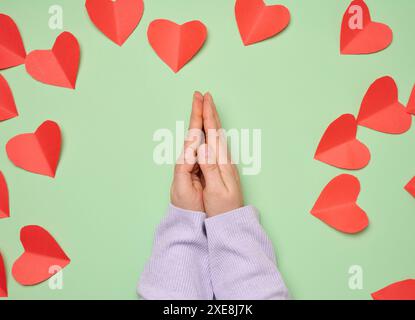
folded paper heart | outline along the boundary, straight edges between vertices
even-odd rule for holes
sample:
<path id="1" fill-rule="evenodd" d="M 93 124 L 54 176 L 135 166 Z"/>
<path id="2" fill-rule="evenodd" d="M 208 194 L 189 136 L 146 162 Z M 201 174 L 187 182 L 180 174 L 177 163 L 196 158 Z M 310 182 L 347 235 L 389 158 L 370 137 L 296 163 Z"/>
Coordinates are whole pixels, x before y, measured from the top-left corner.
<path id="1" fill-rule="evenodd" d="M 111 0 L 86 0 L 85 5 L 90 18 L 97 28 L 111 40 L 120 46 L 122 46 L 138 25 L 142 17 L 144 9 L 144 5 L 143 0 L 119 0 L 115 1 Z"/>
<path id="2" fill-rule="evenodd" d="M 160 19 L 150 23 L 147 33 L 149 43 L 160 58 L 163 61 L 176 73 L 193 58 L 202 47 L 207 37 L 207 30 L 203 23 L 199 21 L 191 21 L 180 25 L 168 20 Z"/>
<path id="3" fill-rule="evenodd" d="M 17 282 L 23 285 L 34 285 L 42 282 L 53 276 L 57 269 L 62 269 L 70 263 L 70 259 L 61 248 L 54 238 L 46 230 L 39 226 L 32 225 L 21 228 L 20 239 L 24 248 L 24 252 L 14 263 L 12 269 L 13 276 Z"/>
<path id="4" fill-rule="evenodd" d="M 338 176 L 331 181 L 329 183 L 323 190 L 311 211 L 311 214 L 333 228 L 339 231 L 350 234 L 361 232 L 367 227 L 369 222 L 366 214 L 356 203 L 358 197 L 360 192 L 360 183 L 358 179 L 351 175 L 344 174 Z"/>
<path id="5" fill-rule="evenodd" d="M 394 283 L 376 292 L 371 294 L 372 298 L 375 300 L 415 300 L 415 279 L 409 279 L 398 282 Z"/>
<path id="6" fill-rule="evenodd" d="M 247 46 L 267 39 L 276 35 L 285 29 L 288 25 L 290 21 L 290 12 L 285 6 L 279 5 L 273 5 L 267 6 L 263 0 L 237 0 L 235 4 L 235 15 L 240 35 L 245 46 Z"/>
<path id="7" fill-rule="evenodd" d="M 415 175 L 405 187 L 405 190 L 409 193 L 415 198 Z"/>
<path id="8" fill-rule="evenodd" d="M 43 83 L 51 85 L 73 89 L 75 88 L 79 65 L 80 57 L 80 48 L 77 40 L 70 32 L 63 32 L 58 36 L 52 49 L 50 50 L 36 50 L 29 53 L 26 59 L 26 70 L 33 78 Z"/>
<path id="9" fill-rule="evenodd" d="M 10 217 L 9 200 L 9 193 L 7 183 L 4 176 L 2 172 L 0 170 L 0 219 Z"/>
<path id="10" fill-rule="evenodd" d="M 9 141 L 6 146 L 6 151 L 9 158 L 16 166 L 33 173 L 54 177 L 55 176 L 60 156 L 61 144 L 61 133 L 58 124 L 52 121 L 45 121 L 36 131 L 35 133 L 27 133 L 16 136 Z"/>
<path id="11" fill-rule="evenodd" d="M 385 24 L 372 21 L 369 10 L 366 4 L 363 0 L 356 0 L 351 2 L 344 15 L 341 28 L 340 45 L 340 50 L 342 54 L 369 54 L 378 52 L 388 47 L 391 43 L 393 39 L 393 31 Z"/>
<path id="12" fill-rule="evenodd" d="M 400 134 L 404 133 L 410 129 L 412 121 L 412 117 L 407 111 L 404 105 L 401 104 L 398 100 L 398 89 L 394 80 L 390 77 L 386 76 L 378 79 L 370 86 L 362 102 L 357 120 L 358 125 L 366 127 L 381 132 L 393 134 Z"/>
<path id="13" fill-rule="evenodd" d="M 415 115 L 415 86 L 414 86 L 411 93 L 407 106 L 407 112 L 411 114 Z"/>
<path id="14" fill-rule="evenodd" d="M 7 280 L 4 262 L 1 252 L 0 255 L 0 297 L 8 297 Z"/>
<path id="15" fill-rule="evenodd" d="M 20 65 L 25 62 L 26 54 L 25 48 L 19 31 L 17 26 L 11 17 L 4 14 L 0 14 L 0 69 L 4 69 Z"/>
<path id="16" fill-rule="evenodd" d="M 18 114 L 14 98 L 11 90 L 8 83 L 5 78 L 1 75 L 0 76 L 0 121 L 2 121 L 10 119 L 18 116 Z"/>
<path id="17" fill-rule="evenodd" d="M 315 159 L 336 167 L 345 169 L 354 170 L 360 169 L 366 166 L 369 162 L 371 157 L 369 149 L 362 143 L 356 139 L 357 129 L 357 122 L 353 115 L 349 114 L 345 114 L 340 117 L 330 124 L 323 136 L 319 144 L 315 154 Z"/>

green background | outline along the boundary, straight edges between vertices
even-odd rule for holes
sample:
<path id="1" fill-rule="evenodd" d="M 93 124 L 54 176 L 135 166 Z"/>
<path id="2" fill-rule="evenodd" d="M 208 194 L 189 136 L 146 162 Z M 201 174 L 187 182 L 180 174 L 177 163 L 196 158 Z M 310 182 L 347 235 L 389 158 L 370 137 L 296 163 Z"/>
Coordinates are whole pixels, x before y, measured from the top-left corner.
<path id="1" fill-rule="evenodd" d="M 352 236 L 337 232 L 310 215 L 309 211 L 325 184 L 343 171 L 313 160 L 314 151 L 327 125 L 343 113 L 357 113 L 364 94 L 371 83 L 380 76 L 391 75 L 397 81 L 401 102 L 406 103 L 415 80 L 414 0 L 367 0 L 374 20 L 386 23 L 394 30 L 394 40 L 389 48 L 377 54 L 361 56 L 340 56 L 339 51 L 339 33 L 342 16 L 350 1 L 316 0 L 268 0 L 267 4 L 284 3 L 292 13 L 291 25 L 283 33 L 272 39 L 249 47 L 243 47 L 234 19 L 234 0 L 146 0 L 144 16 L 138 27 L 122 48 L 118 47 L 101 34 L 89 20 L 82 0 L 1 0 L 0 11 L 13 17 L 21 31 L 27 50 L 50 48 L 61 30 L 49 30 L 49 6 L 57 4 L 63 7 L 65 29 L 77 36 L 81 46 L 81 62 L 76 91 L 41 84 L 30 77 L 22 66 L 0 72 L 7 78 L 14 93 L 20 116 L 0 124 L 0 150 L 16 134 L 34 131 L 45 119 L 52 119 L 60 124 L 65 141 L 56 180 L 29 173 L 13 166 L 4 152 L 0 152 L 0 164 L 10 187 L 11 218 L 0 220 L 0 249 L 6 261 L 10 299 L 73 299 L 80 298 L 136 299 L 135 286 L 151 249 L 154 230 L 164 213 L 169 201 L 172 166 L 157 166 L 153 161 L 153 132 L 161 128 L 174 129 L 176 121 L 188 119 L 193 90 L 210 91 L 215 97 L 225 128 L 262 128 L 262 171 L 258 176 L 242 176 L 246 202 L 254 204 L 261 210 L 263 224 L 274 243 L 281 271 L 295 299 L 369 299 L 371 293 L 392 282 L 415 276 L 415 201 L 402 188 L 415 173 L 415 128 L 400 136 L 387 135 L 363 128 L 359 129 L 359 137 L 372 151 L 372 161 L 368 167 L 355 173 L 363 185 L 359 202 L 370 218 L 370 227 L 361 234 Z M 38 224 L 51 232 L 73 261 L 64 270 L 64 290 L 50 290 L 47 282 L 33 287 L 24 287 L 15 282 L 10 272 L 13 263 L 22 251 L 18 230 L 28 224 Z M 197 18 L 208 27 L 208 40 L 201 52 L 176 75 L 153 52 L 146 39 L 146 30 L 150 22 L 159 17 L 182 23 Z M 363 267 L 364 290 L 352 290 L 348 288 L 349 268 L 352 264 Z"/>

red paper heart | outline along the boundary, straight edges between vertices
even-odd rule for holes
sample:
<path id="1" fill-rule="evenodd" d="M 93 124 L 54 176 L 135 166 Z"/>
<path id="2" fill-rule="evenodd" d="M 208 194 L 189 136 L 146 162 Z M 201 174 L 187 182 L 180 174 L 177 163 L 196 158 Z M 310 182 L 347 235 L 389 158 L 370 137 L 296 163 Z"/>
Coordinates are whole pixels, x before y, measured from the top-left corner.
<path id="1" fill-rule="evenodd" d="M 409 99 L 407 106 L 407 112 L 411 114 L 415 115 L 415 86 L 414 86 Z"/>
<path id="2" fill-rule="evenodd" d="M 143 0 L 86 0 L 85 5 L 90 18 L 97 28 L 111 40 L 120 46 L 127 40 L 137 26 L 141 19 L 143 14 L 144 8 Z"/>
<path id="3" fill-rule="evenodd" d="M 63 32 L 58 36 L 52 49 L 53 50 L 35 50 L 28 54 L 26 61 L 26 70 L 34 79 L 47 84 L 73 89 L 75 88 L 79 65 L 80 57 L 80 48 L 77 40 L 70 32 Z"/>
<path id="4" fill-rule="evenodd" d="M 372 22 L 369 10 L 366 4 L 363 0 L 354 0 L 349 6 L 344 15 L 341 28 L 341 32 L 340 49 L 342 54 L 368 54 L 380 51 L 386 48 L 391 44 L 393 37 L 393 32 L 387 25 L 380 23 Z"/>
<path id="5" fill-rule="evenodd" d="M 207 36 L 207 30 L 203 23 L 199 21 L 191 21 L 181 25 L 179 25 L 169 20 L 159 19 L 150 23 L 147 33 L 148 39 L 150 44 L 159 57 L 176 73 L 193 58 L 203 45 Z"/>
<path id="6" fill-rule="evenodd" d="M 18 114 L 14 98 L 11 90 L 5 78 L 1 75 L 0 76 L 0 121 L 2 121 L 10 119 L 18 116 Z"/>
<path id="7" fill-rule="evenodd" d="M 288 25 L 290 21 L 290 12 L 285 6 L 279 5 L 273 5 L 267 6 L 263 0 L 237 0 L 235 4 L 235 15 L 239 31 L 244 45 L 247 46 L 267 39 L 276 35 L 285 29 Z"/>
<path id="8" fill-rule="evenodd" d="M 10 217 L 9 200 L 9 193 L 7 183 L 4 176 L 2 172 L 0 170 L 0 219 Z"/>
<path id="9" fill-rule="evenodd" d="M 0 69 L 4 69 L 20 65 L 25 62 L 26 54 L 25 48 L 19 31 L 17 26 L 11 17 L 4 14 L 0 14 Z"/>
<path id="10" fill-rule="evenodd" d="M 358 197 L 360 192 L 360 183 L 358 179 L 351 175 L 344 174 L 336 177 L 325 187 L 310 213 L 336 230 L 346 233 L 352 234 L 360 232 L 366 228 L 369 222 L 366 214 L 356 203 Z"/>
<path id="11" fill-rule="evenodd" d="M 376 292 L 371 294 L 372 298 L 375 300 L 415 300 L 415 280 L 413 279 L 406 280 L 394 283 Z"/>
<path id="12" fill-rule="evenodd" d="M 405 190 L 408 192 L 415 198 L 415 175 L 405 187 Z"/>
<path id="13" fill-rule="evenodd" d="M 5 267 L 3 258 L 0 252 L 0 297 L 8 297 L 7 281 Z"/>
<path id="14" fill-rule="evenodd" d="M 16 281 L 23 285 L 34 285 L 42 282 L 53 276 L 56 269 L 56 267 L 62 269 L 70 263 L 70 260 L 53 237 L 46 230 L 39 226 L 32 225 L 21 228 L 20 239 L 25 251 L 14 263 L 12 269 L 12 273 Z"/>
<path id="15" fill-rule="evenodd" d="M 61 144 L 61 133 L 58 124 L 52 121 L 45 121 L 36 131 L 34 134 L 30 133 L 23 134 L 16 136 L 9 141 L 6 146 L 7 154 L 9 158 L 16 166 L 28 171 L 39 174 L 54 177 L 55 175 L 60 156 Z"/>
<path id="16" fill-rule="evenodd" d="M 323 136 L 320 142 L 314 157 L 315 159 L 336 167 L 345 169 L 354 170 L 360 169 L 366 166 L 369 162 L 371 157 L 369 149 L 362 143 L 356 139 L 357 129 L 357 122 L 353 115 L 349 114 L 345 114 L 340 117 L 330 124 Z"/>
<path id="17" fill-rule="evenodd" d="M 377 79 L 369 88 L 362 102 L 358 117 L 357 118 L 358 125 L 367 127 L 374 130 L 386 133 L 395 134 L 400 134 L 409 130 L 411 126 L 412 118 L 410 114 L 408 114 L 406 109 L 398 100 L 398 90 L 395 81 L 390 77 L 382 77 L 384 78 Z"/>

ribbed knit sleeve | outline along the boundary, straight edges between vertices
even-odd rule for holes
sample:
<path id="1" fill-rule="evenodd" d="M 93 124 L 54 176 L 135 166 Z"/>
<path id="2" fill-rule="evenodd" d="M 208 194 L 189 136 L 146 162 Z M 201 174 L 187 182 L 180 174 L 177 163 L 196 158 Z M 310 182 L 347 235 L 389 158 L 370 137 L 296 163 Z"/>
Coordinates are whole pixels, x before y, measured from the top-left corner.
<path id="1" fill-rule="evenodd" d="M 256 300 L 289 299 L 289 293 L 277 268 L 275 255 L 272 244 L 259 222 L 259 216 L 257 210 L 250 205 L 227 213 L 210 218 L 205 220 L 208 242 L 210 273 L 214 294 L 217 300 Z"/>
<path id="2" fill-rule="evenodd" d="M 213 294 L 209 274 L 207 241 L 204 227 L 205 213 L 183 210 L 170 205 L 166 216 L 158 227 L 156 231 L 152 254 L 140 278 L 137 290 L 139 295 L 144 299 L 159 300 L 213 300 Z"/>

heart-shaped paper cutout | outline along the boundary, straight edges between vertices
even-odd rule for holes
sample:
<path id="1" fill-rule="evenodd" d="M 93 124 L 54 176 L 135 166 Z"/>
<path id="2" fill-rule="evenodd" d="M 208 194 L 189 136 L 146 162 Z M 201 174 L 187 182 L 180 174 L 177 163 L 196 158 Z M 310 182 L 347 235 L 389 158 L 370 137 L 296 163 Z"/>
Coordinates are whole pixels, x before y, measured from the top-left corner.
<path id="1" fill-rule="evenodd" d="M 75 88 L 79 65 L 80 57 L 80 48 L 77 39 L 69 32 L 62 32 L 57 38 L 52 49 L 53 50 L 36 50 L 29 53 L 26 59 L 26 71 L 35 79 L 46 84 L 73 89 Z"/>
<path id="2" fill-rule="evenodd" d="M 366 4 L 363 0 L 356 0 L 351 2 L 344 15 L 341 28 L 341 32 L 340 49 L 342 54 L 368 54 L 378 52 L 388 47 L 391 43 L 393 39 L 393 32 L 387 25 L 380 23 L 372 22 L 369 10 Z"/>
<path id="3" fill-rule="evenodd" d="M 191 21 L 180 25 L 168 20 L 159 19 L 151 22 L 148 28 L 147 35 L 150 44 L 159 57 L 176 73 L 193 58 L 202 47 L 207 37 L 207 30 L 203 23 L 199 21 Z"/>
<path id="4" fill-rule="evenodd" d="M 366 213 L 356 204 L 360 191 L 360 183 L 358 179 L 351 175 L 344 174 L 338 176 L 331 181 L 329 183 L 323 190 L 310 213 L 328 225 L 337 230 L 345 233 L 352 234 L 363 231 L 367 227 L 369 222 Z"/>
<path id="5" fill-rule="evenodd" d="M 14 262 L 12 269 L 12 273 L 16 281 L 23 285 L 34 285 L 42 282 L 53 276 L 57 269 L 62 269 L 70 263 L 70 260 L 53 237 L 46 230 L 39 226 L 32 225 L 21 228 L 20 237 L 25 252 Z"/>
<path id="6" fill-rule="evenodd" d="M 5 267 L 3 258 L 1 252 L 0 255 L 0 297 L 8 297 L 7 280 Z"/>
<path id="7" fill-rule="evenodd" d="M 415 300 L 415 279 L 409 279 L 398 282 L 394 283 L 376 292 L 371 294 L 372 298 L 375 300 Z"/>
<path id="8" fill-rule="evenodd" d="M 85 5 L 89 16 L 91 20 L 99 30 L 107 36 L 111 40 L 120 46 L 122 46 L 138 25 L 142 17 L 144 9 L 144 5 L 143 0 L 86 0 Z"/>
<path id="9" fill-rule="evenodd" d="M 405 187 L 405 190 L 409 193 L 415 198 L 415 175 Z"/>
<path id="10" fill-rule="evenodd" d="M 27 133 L 16 136 L 9 141 L 6 146 L 7 154 L 9 158 L 16 166 L 33 173 L 54 177 L 55 175 L 60 156 L 61 144 L 61 133 L 58 124 L 52 121 L 45 121 L 36 131 L 35 133 Z"/>
<path id="11" fill-rule="evenodd" d="M 407 106 L 407 112 L 411 114 L 415 115 L 415 86 L 414 86 L 411 93 Z"/>
<path id="12" fill-rule="evenodd" d="M 20 65 L 25 62 L 26 54 L 25 48 L 19 31 L 17 26 L 11 17 L 4 14 L 0 14 L 0 69 L 4 69 Z"/>
<path id="13" fill-rule="evenodd" d="M 18 114 L 14 98 L 11 90 L 8 83 L 5 78 L 1 75 L 0 76 L 0 121 L 2 121 L 10 119 L 18 116 Z"/>
<path id="14" fill-rule="evenodd" d="M 247 46 L 267 39 L 276 35 L 285 29 L 288 25 L 290 21 L 290 12 L 285 6 L 279 5 L 273 5 L 267 6 L 263 0 L 237 0 L 235 4 L 235 15 L 240 35 L 245 46 Z"/>
<path id="15" fill-rule="evenodd" d="M 9 200 L 9 193 L 7 183 L 5 178 L 2 172 L 0 170 L 0 219 L 10 217 Z"/>
<path id="16" fill-rule="evenodd" d="M 412 119 L 411 115 L 407 113 L 406 107 L 398 101 L 398 89 L 394 80 L 390 77 L 386 76 L 378 79 L 370 86 L 362 102 L 358 117 L 357 118 L 358 125 L 366 127 L 381 132 L 393 134 L 400 134 L 410 130 Z"/>
<path id="17" fill-rule="evenodd" d="M 336 167 L 345 169 L 354 170 L 364 168 L 369 162 L 371 157 L 369 149 L 362 143 L 356 139 L 357 129 L 357 122 L 353 115 L 349 114 L 345 114 L 340 117 L 330 124 L 323 136 L 320 142 L 314 157 L 315 159 Z"/>

